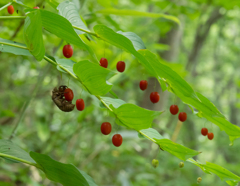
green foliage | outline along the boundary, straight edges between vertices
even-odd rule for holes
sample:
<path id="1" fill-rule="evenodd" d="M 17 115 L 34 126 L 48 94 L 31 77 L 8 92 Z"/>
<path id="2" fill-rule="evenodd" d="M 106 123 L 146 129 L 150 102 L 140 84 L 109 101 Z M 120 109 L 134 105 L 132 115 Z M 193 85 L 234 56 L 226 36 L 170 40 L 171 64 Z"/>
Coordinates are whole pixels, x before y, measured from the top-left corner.
<path id="1" fill-rule="evenodd" d="M 45 54 L 45 50 L 43 40 L 42 33 L 41 14 L 39 10 L 35 10 L 37 11 L 33 11 L 30 13 L 28 13 L 28 15 L 26 18 L 24 26 L 24 39 L 27 46 L 27 47 L 33 56 L 39 61 L 41 61 L 43 58 Z"/>

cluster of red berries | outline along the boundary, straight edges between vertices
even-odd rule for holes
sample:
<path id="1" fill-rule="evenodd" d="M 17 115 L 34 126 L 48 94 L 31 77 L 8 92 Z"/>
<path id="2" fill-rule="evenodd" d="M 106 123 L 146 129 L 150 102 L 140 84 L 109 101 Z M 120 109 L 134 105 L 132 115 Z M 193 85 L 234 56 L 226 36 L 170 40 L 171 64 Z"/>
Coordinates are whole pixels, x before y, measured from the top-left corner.
<path id="1" fill-rule="evenodd" d="M 214 134 L 212 133 L 208 133 L 208 129 L 207 128 L 203 128 L 201 129 L 201 133 L 204 137 L 205 136 L 207 135 L 209 140 L 212 140 L 214 138 Z"/>
<path id="2" fill-rule="evenodd" d="M 170 107 L 170 111 L 172 115 L 176 115 L 179 111 L 179 109 L 177 105 L 171 105 Z M 178 116 L 178 119 L 182 122 L 186 121 L 187 117 L 187 114 L 184 112 L 180 112 Z"/>
<path id="3" fill-rule="evenodd" d="M 64 95 L 65 99 L 68 101 L 72 101 L 74 97 L 73 91 L 69 88 L 67 88 L 66 90 L 65 88 Z M 77 98 L 76 103 L 77 110 L 82 111 L 84 110 L 85 106 L 84 100 L 82 99 L 78 99 Z"/>
<path id="4" fill-rule="evenodd" d="M 103 124 L 102 122 L 101 129 L 102 134 L 107 135 L 111 133 L 112 126 L 111 125 L 109 122 L 104 122 Z M 114 136 L 113 134 L 112 141 L 112 142 L 114 146 L 119 147 L 122 143 L 123 140 L 121 135 L 119 134 L 115 134 Z"/>
<path id="5" fill-rule="evenodd" d="M 14 12 L 14 8 L 13 5 L 12 5 L 8 6 L 7 10 L 8 8 L 8 13 L 11 14 L 15 13 Z M 34 9 L 41 9 L 37 6 L 35 7 L 32 8 Z"/>
<path id="6" fill-rule="evenodd" d="M 150 99 L 152 103 L 156 103 L 160 100 L 160 96 L 158 92 L 152 92 L 150 95 Z M 139 84 L 139 86 L 142 91 L 146 90 L 148 86 L 148 82 L 145 80 L 141 80 Z"/>
<path id="7" fill-rule="evenodd" d="M 126 66 L 124 61 L 119 61 L 116 66 L 116 69 L 120 72 L 124 72 Z M 105 68 L 109 67 L 108 66 L 108 60 L 105 58 L 101 58 L 100 61 L 100 66 L 104 67 Z"/>

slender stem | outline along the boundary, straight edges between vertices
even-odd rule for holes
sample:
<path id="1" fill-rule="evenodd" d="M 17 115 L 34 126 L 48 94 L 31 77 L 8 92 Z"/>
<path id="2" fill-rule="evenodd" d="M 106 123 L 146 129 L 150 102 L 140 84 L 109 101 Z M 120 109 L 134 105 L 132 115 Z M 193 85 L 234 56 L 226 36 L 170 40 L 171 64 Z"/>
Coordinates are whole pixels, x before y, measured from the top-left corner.
<path id="1" fill-rule="evenodd" d="M 143 132 L 139 131 L 138 132 L 153 142 L 155 143 L 157 142 L 153 139 L 144 134 Z"/>
<path id="2" fill-rule="evenodd" d="M 86 30 L 72 25 L 72 27 L 76 29 L 84 32 L 92 35 L 99 38 L 99 36 L 97 34 Z"/>
<path id="3" fill-rule="evenodd" d="M 42 169 L 38 164 L 30 162 L 26 160 L 13 156 L 6 154 L 0 153 L 0 157 L 2 157 L 12 159 L 20 162 L 34 166 L 40 169 Z"/>
<path id="4" fill-rule="evenodd" d="M 0 19 L 24 19 L 27 17 L 25 16 L 0 16 Z"/>
<path id="5" fill-rule="evenodd" d="M 13 43 L 8 43 L 0 41 L 0 44 L 2 44 L 15 47 L 19 48 L 26 49 L 28 50 L 29 49 L 25 46 L 18 45 Z"/>
<path id="6" fill-rule="evenodd" d="M 9 2 L 9 3 L 0 8 L 0 11 L 12 4 L 12 2 Z"/>

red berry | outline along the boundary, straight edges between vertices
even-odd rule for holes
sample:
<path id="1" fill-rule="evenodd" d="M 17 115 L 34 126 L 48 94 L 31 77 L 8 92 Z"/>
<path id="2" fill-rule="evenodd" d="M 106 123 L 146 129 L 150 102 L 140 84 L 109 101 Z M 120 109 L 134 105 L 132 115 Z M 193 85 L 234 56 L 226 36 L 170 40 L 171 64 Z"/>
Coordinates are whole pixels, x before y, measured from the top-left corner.
<path id="1" fill-rule="evenodd" d="M 159 93 L 157 92 L 152 92 L 150 95 L 150 99 L 152 103 L 157 103 L 159 101 L 160 97 Z"/>
<path id="2" fill-rule="evenodd" d="M 108 122 L 104 122 L 103 124 L 102 122 L 101 129 L 102 134 L 107 135 L 110 133 L 112 128 L 110 123 Z"/>
<path id="3" fill-rule="evenodd" d="M 207 136 L 208 134 L 208 139 L 211 140 L 214 138 L 214 134 L 212 133 L 208 133 Z"/>
<path id="4" fill-rule="evenodd" d="M 32 8 L 34 9 L 41 9 L 37 6 L 35 7 Z"/>
<path id="5" fill-rule="evenodd" d="M 171 105 L 170 107 L 170 111 L 172 115 L 176 115 L 178 113 L 179 109 L 177 105 Z"/>
<path id="6" fill-rule="evenodd" d="M 186 121 L 187 117 L 187 114 L 184 112 L 180 112 L 178 116 L 179 120 L 182 122 Z"/>
<path id="7" fill-rule="evenodd" d="M 100 66 L 104 67 L 105 68 L 109 67 L 108 66 L 108 62 L 106 58 L 101 58 L 100 61 Z"/>
<path id="8" fill-rule="evenodd" d="M 146 80 L 141 80 L 139 84 L 140 89 L 143 90 L 147 89 L 148 83 Z"/>
<path id="9" fill-rule="evenodd" d="M 8 6 L 8 12 L 9 14 L 13 14 L 14 13 L 14 9 L 13 5 L 9 5 L 11 6 Z"/>
<path id="10" fill-rule="evenodd" d="M 68 88 L 64 90 L 64 96 L 67 101 L 72 101 L 74 97 L 73 91 L 69 88 Z"/>
<path id="11" fill-rule="evenodd" d="M 118 62 L 116 67 L 119 72 L 123 72 L 125 69 L 125 62 L 121 61 Z"/>
<path id="12" fill-rule="evenodd" d="M 63 54 L 66 58 L 70 58 L 73 54 L 73 50 L 71 46 L 72 45 L 67 44 L 69 45 L 65 45 L 63 48 Z"/>
<path id="13" fill-rule="evenodd" d="M 79 111 L 80 111 L 84 110 L 85 106 L 84 101 L 83 99 L 77 99 L 76 102 L 76 106 Z"/>
<path id="14" fill-rule="evenodd" d="M 208 135 L 208 129 L 206 128 L 202 128 L 201 130 L 201 134 L 204 136 Z"/>
<path id="15" fill-rule="evenodd" d="M 113 134 L 112 141 L 113 145 L 117 147 L 118 147 L 122 144 L 122 140 L 123 140 L 121 135 L 119 134 L 115 134 L 114 136 Z"/>

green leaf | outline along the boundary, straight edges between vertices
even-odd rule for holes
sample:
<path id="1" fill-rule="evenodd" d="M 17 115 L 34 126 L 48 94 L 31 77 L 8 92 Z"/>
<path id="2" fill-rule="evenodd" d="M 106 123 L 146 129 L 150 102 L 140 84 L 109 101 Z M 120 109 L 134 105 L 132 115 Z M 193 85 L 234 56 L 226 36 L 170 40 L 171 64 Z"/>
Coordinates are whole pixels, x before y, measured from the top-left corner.
<path id="1" fill-rule="evenodd" d="M 95 182 L 92 177 L 91 177 L 86 173 L 85 172 L 78 169 L 82 175 L 87 181 L 89 185 L 90 186 L 97 186 Z"/>
<path id="2" fill-rule="evenodd" d="M 24 44 L 19 43 L 12 41 L 0 38 L 0 52 L 13 53 L 11 54 L 19 55 L 32 56 L 32 55 L 27 49 L 27 46 Z M 18 47 L 23 47 L 21 48 Z M 26 49 L 24 49 L 25 47 Z"/>
<path id="3" fill-rule="evenodd" d="M 187 160 L 187 161 L 201 168 L 202 170 L 203 171 L 208 174 L 211 174 L 211 172 L 210 172 L 205 168 L 202 166 L 203 165 L 199 163 L 194 160 L 195 159 L 190 158 L 188 159 Z"/>
<path id="4" fill-rule="evenodd" d="M 205 163 L 207 164 L 202 164 L 203 167 L 207 170 L 215 174 L 223 181 L 240 181 L 240 177 L 234 174 L 228 170 L 216 164 L 208 162 Z"/>
<path id="5" fill-rule="evenodd" d="M 129 10 L 123 9 L 125 10 L 120 10 L 112 8 L 108 8 L 106 9 L 100 10 L 95 13 L 99 13 L 108 15 L 110 14 L 124 16 L 138 16 L 143 17 L 160 18 L 164 18 L 168 20 L 176 22 L 178 24 L 180 24 L 180 22 L 178 18 L 174 16 L 169 15 L 160 13 L 156 13 L 142 12 L 133 10 Z"/>
<path id="6" fill-rule="evenodd" d="M 77 63 L 73 61 L 68 59 L 56 59 L 58 58 L 55 59 L 57 63 L 58 64 L 57 69 L 62 72 L 67 73 L 66 71 L 62 70 L 61 66 L 62 67 L 65 68 L 69 73 L 70 71 L 70 73 L 75 75 L 75 73 L 73 71 L 73 65 Z"/>
<path id="7" fill-rule="evenodd" d="M 78 76 L 82 84 L 94 95 L 104 95 L 110 91 L 112 87 L 112 85 L 106 81 L 114 75 L 116 74 L 114 72 L 100 66 L 100 65 L 93 63 L 90 62 L 86 60 L 74 64 L 73 69 L 74 73 Z"/>
<path id="8" fill-rule="evenodd" d="M 25 18 L 24 31 L 24 39 L 28 49 L 29 49 L 29 52 L 39 61 L 41 61 L 43 58 L 45 54 L 45 50 L 43 40 L 42 33 L 41 14 L 39 10 L 35 10 L 30 13 L 28 13 L 26 19 Z"/>
<path id="9" fill-rule="evenodd" d="M 26 8 L 30 8 L 21 2 L 22 1 L 17 0 L 13 0 L 13 2 L 20 5 L 25 7 Z"/>
<path id="10" fill-rule="evenodd" d="M 36 163 L 29 155 L 28 153 L 16 145 L 12 143 L 12 142 L 8 140 L 0 139 L 0 157 L 1 155 L 1 154 L 8 155 L 15 157 L 18 159 L 21 159 L 32 163 Z M 15 159 L 8 158 L 1 156 L 5 159 L 12 161 L 13 162 L 18 163 L 21 161 L 18 161 Z"/>
<path id="11" fill-rule="evenodd" d="M 49 180 L 50 180 L 61 183 L 64 186 L 90 186 L 86 179 L 85 178 L 81 173 L 74 165 L 68 164 L 64 164 L 56 161 L 49 157 L 49 156 L 33 152 L 30 152 L 30 156 L 42 167 L 44 172 Z"/>
<path id="12" fill-rule="evenodd" d="M 164 112 L 154 111 L 148 110 L 140 107 L 133 104 L 128 104 L 128 103 L 122 105 L 113 111 L 116 114 L 117 118 L 116 122 L 120 125 L 123 125 L 136 130 L 138 131 L 142 129 L 146 129 L 150 127 L 151 127 L 153 119 L 163 113 Z"/>
<path id="13" fill-rule="evenodd" d="M 156 130 L 152 128 L 147 128 L 149 129 L 143 129 L 139 131 L 141 135 L 142 135 L 146 138 L 153 140 L 155 139 L 153 138 L 158 139 L 163 139 L 163 135 L 162 137 L 161 134 Z"/>
<path id="14" fill-rule="evenodd" d="M 80 28 L 85 30 L 90 31 L 84 23 L 80 17 L 77 9 L 75 4 L 71 2 L 67 1 L 65 1 L 60 4 L 59 5 L 57 8 L 59 12 L 59 14 L 69 20 L 70 23 L 74 26 L 76 26 Z M 84 34 L 85 32 L 75 29 L 75 30 L 77 33 L 78 34 Z"/>
<path id="15" fill-rule="evenodd" d="M 108 97 L 101 97 L 101 98 L 109 107 L 111 105 L 115 108 L 117 108 L 126 103 L 126 102 L 120 99 L 115 99 Z"/>
<path id="16" fill-rule="evenodd" d="M 168 139 L 158 139 L 154 138 L 155 141 L 156 139 L 156 143 L 160 145 L 160 146 L 163 150 L 168 152 L 172 154 L 180 159 L 185 161 L 189 158 L 190 158 L 199 154 L 200 152 L 190 149 L 182 145 L 175 143 Z"/>
<path id="17" fill-rule="evenodd" d="M 142 49 L 146 49 L 146 47 L 141 38 L 136 34 L 132 32 L 126 32 L 118 31 L 117 33 L 121 34 L 128 38 L 132 43 L 136 51 L 137 50 Z"/>
<path id="18" fill-rule="evenodd" d="M 68 20 L 61 16 L 57 14 L 44 10 L 38 10 L 41 12 L 42 22 L 43 27 L 50 32 L 63 39 L 67 42 L 75 45 L 83 49 L 87 49 L 86 46 L 74 30 L 71 24 Z"/>

